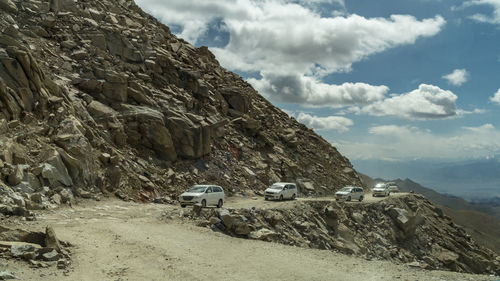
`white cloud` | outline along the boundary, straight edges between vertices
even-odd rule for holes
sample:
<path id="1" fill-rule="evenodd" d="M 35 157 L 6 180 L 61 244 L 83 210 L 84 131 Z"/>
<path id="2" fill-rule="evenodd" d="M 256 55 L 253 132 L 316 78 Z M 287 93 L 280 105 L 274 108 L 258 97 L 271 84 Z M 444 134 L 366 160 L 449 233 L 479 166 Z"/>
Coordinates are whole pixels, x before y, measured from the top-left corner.
<path id="1" fill-rule="evenodd" d="M 442 76 L 442 78 L 446 79 L 449 83 L 455 86 L 460 86 L 464 83 L 467 82 L 469 74 L 466 69 L 455 69 L 452 73 Z"/>
<path id="2" fill-rule="evenodd" d="M 457 115 L 456 102 L 457 97 L 452 91 L 444 90 L 436 86 L 424 84 L 420 84 L 418 88 L 408 93 L 399 95 L 395 95 L 390 98 L 380 101 L 374 103 L 361 108 L 360 112 L 378 116 L 392 115 L 407 119 L 439 119 L 452 117 Z"/>
<path id="3" fill-rule="evenodd" d="M 311 128 L 319 130 L 335 130 L 340 132 L 344 132 L 348 131 L 350 126 L 354 125 L 352 120 L 344 117 L 338 116 L 333 116 L 323 117 L 313 116 L 306 113 L 300 112 L 297 117 L 297 121 L 298 121 Z"/>
<path id="4" fill-rule="evenodd" d="M 470 18 L 476 21 L 481 22 L 493 24 L 500 24 L 500 1 L 498 0 L 472 0 L 468 1 L 465 1 L 460 8 L 464 8 L 473 6 L 484 5 L 488 5 L 492 7 L 493 11 L 492 15 L 488 15 L 479 13 L 472 15 Z"/>
<path id="5" fill-rule="evenodd" d="M 485 157 L 500 153 L 500 143 L 497 141 L 500 137 L 500 131 L 491 124 L 485 124 L 475 127 L 463 127 L 453 132 L 444 135 L 415 127 L 392 125 L 376 126 L 369 129 L 370 136 L 365 139 L 358 142 L 342 141 L 333 144 L 344 154 L 351 159 L 383 159 L 387 158 L 404 160 L 405 159 L 439 158 L 454 159 L 464 159 L 472 157 Z"/>
<path id="6" fill-rule="evenodd" d="M 361 105 L 380 99 L 380 94 L 388 90 L 385 86 L 372 86 L 356 82 L 353 86 L 346 85 L 327 85 L 320 80 L 325 76 L 332 73 L 350 71 L 353 63 L 358 62 L 372 55 L 398 46 L 412 44 L 420 38 L 433 36 L 438 33 L 445 24 L 445 20 L 440 16 L 419 20 L 409 15 L 393 15 L 388 18 L 367 18 L 357 15 L 323 17 L 310 6 L 311 1 L 299 0 L 230 0 L 226 1 L 212 0 L 197 1 L 191 0 L 137 0 L 138 4 L 168 25 L 176 25 L 183 28 L 180 36 L 194 43 L 207 31 L 210 24 L 217 20 L 221 20 L 229 37 L 229 43 L 221 48 L 210 48 L 223 66 L 231 70 L 260 73 L 261 79 L 248 80 L 264 95 L 272 99 L 287 102 L 302 102 L 306 105 L 317 106 L 316 97 L 327 102 L 326 106 L 336 107 L 354 103 Z M 314 3 L 326 3 L 344 5 L 344 0 L 315 0 Z M 288 80 L 295 83 L 282 88 L 283 82 Z M 341 14 L 345 11 L 332 11 L 332 14 Z"/>
<path id="7" fill-rule="evenodd" d="M 490 97 L 490 101 L 491 101 L 499 105 L 500 105 L 500 89 L 498 89 L 498 91 L 493 95 L 495 96 Z"/>
<path id="8" fill-rule="evenodd" d="M 249 82 L 261 93 L 267 98 L 274 101 L 296 103 L 313 107 L 328 107 L 337 108 L 354 105 L 365 105 L 377 101 L 382 100 L 389 89 L 385 86 L 374 86 L 363 83 L 345 83 L 341 85 L 332 85 L 320 82 L 317 78 L 298 75 L 279 75 L 264 73 L 263 78 L 259 80 L 257 79 L 248 79 Z"/>

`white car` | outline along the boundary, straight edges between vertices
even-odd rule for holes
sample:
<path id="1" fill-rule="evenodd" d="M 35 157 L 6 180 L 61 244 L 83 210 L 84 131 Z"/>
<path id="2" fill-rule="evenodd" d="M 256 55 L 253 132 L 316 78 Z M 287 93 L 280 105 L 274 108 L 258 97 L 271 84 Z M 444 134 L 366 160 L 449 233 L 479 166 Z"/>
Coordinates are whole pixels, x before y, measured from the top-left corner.
<path id="1" fill-rule="evenodd" d="M 355 186 L 346 186 L 335 193 L 335 197 L 336 201 L 341 201 L 339 200 L 345 201 L 358 200 L 361 202 L 364 198 L 364 192 L 363 188 Z"/>
<path id="2" fill-rule="evenodd" d="M 221 186 L 211 185 L 194 185 L 179 196 L 178 200 L 179 200 L 181 207 L 185 207 L 188 205 L 201 204 L 203 208 L 209 205 L 214 205 L 218 208 L 222 207 L 224 200 L 224 191 Z"/>
<path id="3" fill-rule="evenodd" d="M 377 183 L 373 189 L 372 191 L 372 195 L 373 197 L 382 196 L 389 196 L 390 194 L 389 185 L 386 183 Z"/>
<path id="4" fill-rule="evenodd" d="M 297 188 L 295 184 L 293 183 L 277 182 L 279 183 L 275 183 L 265 190 L 265 200 L 280 200 L 289 199 L 293 200 L 296 198 L 297 192 Z"/>
<path id="5" fill-rule="evenodd" d="M 399 190 L 398 185 L 394 182 L 388 182 L 387 185 L 388 185 L 388 189 L 390 193 L 395 193 L 399 192 Z"/>

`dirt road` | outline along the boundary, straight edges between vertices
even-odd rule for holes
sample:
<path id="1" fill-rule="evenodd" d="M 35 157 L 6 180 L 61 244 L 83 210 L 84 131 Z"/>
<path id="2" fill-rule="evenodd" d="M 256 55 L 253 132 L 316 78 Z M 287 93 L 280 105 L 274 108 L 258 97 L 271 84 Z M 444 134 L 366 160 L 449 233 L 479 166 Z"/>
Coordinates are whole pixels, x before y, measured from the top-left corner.
<path id="1" fill-rule="evenodd" d="M 299 248 L 259 241 L 234 238 L 203 228 L 197 227 L 178 218 L 163 222 L 158 219 L 165 210 L 175 214 L 187 210 L 172 205 L 141 204 L 112 200 L 107 200 L 100 202 L 87 201 L 73 207 L 44 212 L 35 222 L 24 222 L 31 227 L 42 230 L 46 225 L 53 225 L 60 239 L 69 241 L 74 245 L 71 249 L 73 262 L 67 271 L 58 270 L 53 267 L 46 269 L 31 269 L 24 261 L 9 262 L 9 268 L 22 280 L 110 280 L 114 281 L 135 280 L 384 280 L 495 280 L 499 278 L 437 271 L 426 271 L 383 261 L 369 261 L 339 254 L 330 251 Z M 266 202 L 262 200 L 262 204 L 294 204 L 294 202 Z M 252 205 L 256 200 L 247 200 L 246 204 Z M 235 206 L 246 200 L 235 200 Z"/>
<path id="2" fill-rule="evenodd" d="M 260 208 L 292 208 L 297 202 L 310 201 L 335 202 L 333 195 L 328 197 L 304 198 L 296 198 L 295 200 L 273 201 L 267 201 L 260 197 L 254 197 L 250 198 L 244 197 L 232 197 L 226 199 L 225 207 L 236 208 L 249 208 L 253 207 Z M 364 198 L 361 202 L 357 201 L 345 202 L 341 202 L 344 204 L 368 204 L 377 203 L 390 197 L 373 197 L 371 193 L 367 193 Z M 400 197 L 408 195 L 408 193 L 394 193 L 389 196 L 392 197 Z"/>

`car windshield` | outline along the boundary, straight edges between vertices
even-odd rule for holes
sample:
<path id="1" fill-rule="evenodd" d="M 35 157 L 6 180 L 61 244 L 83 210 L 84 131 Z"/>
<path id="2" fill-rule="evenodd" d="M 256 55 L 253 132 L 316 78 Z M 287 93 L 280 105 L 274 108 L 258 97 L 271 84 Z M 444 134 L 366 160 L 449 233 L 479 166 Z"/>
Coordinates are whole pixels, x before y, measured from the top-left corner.
<path id="1" fill-rule="evenodd" d="M 345 187 L 339 190 L 339 191 L 343 192 L 347 192 L 351 191 L 352 187 Z"/>
<path id="2" fill-rule="evenodd" d="M 378 184 L 374 187 L 376 188 L 385 189 L 387 188 L 387 185 L 383 184 Z"/>
<path id="3" fill-rule="evenodd" d="M 207 186 L 195 186 L 197 185 L 193 186 L 187 190 L 187 192 L 194 193 L 202 193 L 206 190 Z"/>
<path id="4" fill-rule="evenodd" d="M 269 187 L 271 189 L 280 190 L 284 187 L 281 185 L 273 185 Z"/>

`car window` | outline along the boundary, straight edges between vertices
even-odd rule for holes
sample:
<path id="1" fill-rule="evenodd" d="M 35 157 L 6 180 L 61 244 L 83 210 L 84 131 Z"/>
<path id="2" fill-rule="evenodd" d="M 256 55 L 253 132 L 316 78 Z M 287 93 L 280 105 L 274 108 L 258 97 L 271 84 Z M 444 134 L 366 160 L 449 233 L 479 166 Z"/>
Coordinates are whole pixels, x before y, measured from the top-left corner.
<path id="1" fill-rule="evenodd" d="M 222 192 L 222 188 L 218 186 L 214 186 L 213 188 L 214 192 Z"/>
<path id="2" fill-rule="evenodd" d="M 290 189 L 296 189 L 296 186 L 294 185 L 290 185 Z"/>
<path id="3" fill-rule="evenodd" d="M 206 191 L 206 193 L 211 193 L 212 191 L 212 187 L 208 187 Z"/>

